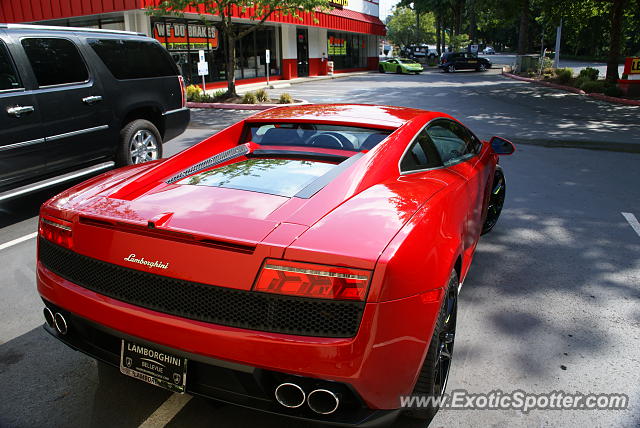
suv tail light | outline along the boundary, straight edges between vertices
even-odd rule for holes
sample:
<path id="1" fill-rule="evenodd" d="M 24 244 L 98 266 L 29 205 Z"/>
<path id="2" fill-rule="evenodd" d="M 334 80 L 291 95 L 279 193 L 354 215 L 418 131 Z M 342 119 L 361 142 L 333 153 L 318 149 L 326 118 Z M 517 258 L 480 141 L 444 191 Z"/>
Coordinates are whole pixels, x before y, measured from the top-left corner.
<path id="1" fill-rule="evenodd" d="M 326 299 L 365 301 L 367 291 L 371 276 L 371 271 L 341 267 L 271 259 L 267 259 L 254 286 L 254 291 L 264 292 L 303 297 Z"/>
<path id="2" fill-rule="evenodd" d="M 182 75 L 178 75 L 181 93 L 181 104 L 182 108 L 186 107 L 186 90 L 185 83 L 184 79 Z"/>
<path id="3" fill-rule="evenodd" d="M 39 223 L 39 236 L 65 248 L 71 249 L 73 245 L 72 232 L 72 223 L 64 220 L 48 216 L 41 216 Z"/>

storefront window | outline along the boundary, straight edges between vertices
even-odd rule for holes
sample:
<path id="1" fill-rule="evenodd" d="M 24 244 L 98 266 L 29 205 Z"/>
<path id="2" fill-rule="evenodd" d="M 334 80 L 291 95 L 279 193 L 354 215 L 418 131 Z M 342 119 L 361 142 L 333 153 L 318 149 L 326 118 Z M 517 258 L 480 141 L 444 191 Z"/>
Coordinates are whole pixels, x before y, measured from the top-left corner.
<path id="1" fill-rule="evenodd" d="M 329 60 L 334 62 L 334 69 L 366 68 L 367 64 L 366 45 L 367 35 L 361 34 L 337 32 L 328 31 L 327 52 Z"/>
<path id="2" fill-rule="evenodd" d="M 200 83 L 201 77 L 197 75 L 197 63 L 199 59 L 199 50 L 205 50 L 205 55 L 209 65 L 209 75 L 205 77 L 208 82 L 226 80 L 225 50 L 223 38 L 214 21 L 205 26 L 201 21 L 193 21 L 171 18 L 166 18 L 152 21 L 154 37 L 160 41 L 169 51 L 176 62 L 187 83 Z M 236 41 L 236 63 L 235 78 L 240 79 L 262 77 L 266 75 L 265 54 L 265 49 L 271 49 L 271 75 L 279 74 L 278 60 L 275 49 L 276 35 L 275 27 L 265 26 L 254 31 Z"/>

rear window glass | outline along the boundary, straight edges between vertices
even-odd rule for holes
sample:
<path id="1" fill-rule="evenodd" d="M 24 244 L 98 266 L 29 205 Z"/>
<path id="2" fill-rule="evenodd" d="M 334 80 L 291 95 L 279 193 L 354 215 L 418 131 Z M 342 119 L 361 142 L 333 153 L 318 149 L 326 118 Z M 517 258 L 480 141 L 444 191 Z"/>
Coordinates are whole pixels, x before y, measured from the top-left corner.
<path id="1" fill-rule="evenodd" d="M 371 150 L 392 132 L 388 130 L 375 129 L 325 124 L 293 123 L 272 123 L 270 124 L 253 124 L 249 125 L 250 134 L 247 141 L 252 141 L 258 144 L 265 145 L 304 146 L 353 151 Z"/>
<path id="2" fill-rule="evenodd" d="M 335 164 L 303 160 L 277 159 L 257 158 L 259 159 L 250 159 L 223 166 L 196 174 L 181 180 L 176 184 L 191 185 L 200 185 L 252 191 L 288 197 L 292 197 L 318 178 L 337 166 Z"/>
<path id="3" fill-rule="evenodd" d="M 69 40 L 54 38 L 25 38 L 21 42 L 37 80 L 39 86 L 45 86 L 84 82 L 88 80 L 88 71 L 84 62 L 75 44 Z"/>
<path id="4" fill-rule="evenodd" d="M 173 76 L 179 74 L 176 65 L 164 48 L 159 44 L 152 41 L 134 40 L 90 39 L 89 44 L 117 80 Z"/>

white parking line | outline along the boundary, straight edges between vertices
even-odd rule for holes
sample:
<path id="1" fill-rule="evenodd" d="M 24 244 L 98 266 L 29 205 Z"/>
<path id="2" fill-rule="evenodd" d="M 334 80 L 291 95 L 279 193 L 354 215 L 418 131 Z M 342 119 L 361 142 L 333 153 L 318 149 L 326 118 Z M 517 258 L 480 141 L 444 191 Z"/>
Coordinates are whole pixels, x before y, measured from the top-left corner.
<path id="1" fill-rule="evenodd" d="M 187 403 L 191 400 L 192 396 L 184 394 L 180 394 L 174 393 L 143 422 L 138 428 L 150 428 L 163 427 L 167 425 Z"/>
<path id="2" fill-rule="evenodd" d="M 5 249 L 21 243 L 34 238 L 37 236 L 37 232 L 32 233 L 13 240 L 0 245 L 0 250 L 4 250 Z"/>
<path id="3" fill-rule="evenodd" d="M 640 222 L 639 222 L 634 214 L 622 212 L 621 214 L 622 214 L 633 229 L 640 237 Z"/>

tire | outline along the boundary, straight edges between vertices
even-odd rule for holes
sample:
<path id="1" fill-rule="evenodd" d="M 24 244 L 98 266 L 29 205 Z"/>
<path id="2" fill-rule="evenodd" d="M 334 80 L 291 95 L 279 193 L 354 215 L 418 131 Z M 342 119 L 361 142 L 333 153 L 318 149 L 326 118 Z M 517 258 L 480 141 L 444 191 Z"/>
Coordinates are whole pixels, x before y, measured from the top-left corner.
<path id="1" fill-rule="evenodd" d="M 381 65 L 379 65 L 378 69 L 380 73 L 383 73 L 384 75 L 385 71 L 385 70 L 383 66 Z"/>
<path id="2" fill-rule="evenodd" d="M 116 165 L 123 166 L 142 163 L 153 160 L 162 158 L 162 138 L 158 130 L 154 124 L 149 121 L 142 119 L 137 119 L 130 122 L 123 127 L 120 132 L 120 140 L 118 150 L 116 156 Z"/>
<path id="3" fill-rule="evenodd" d="M 485 72 L 487 70 L 486 65 L 481 63 L 481 65 L 480 63 L 476 70 L 479 72 Z"/>
<path id="4" fill-rule="evenodd" d="M 402 74 L 402 69 L 399 65 L 396 70 L 397 75 L 398 74 Z"/>
<path id="5" fill-rule="evenodd" d="M 448 66 L 446 70 L 447 72 L 451 72 L 451 73 L 455 72 L 456 68 L 454 64 L 452 64 Z"/>
<path id="6" fill-rule="evenodd" d="M 440 397 L 445 391 L 450 368 L 454 342 L 457 313 L 458 281 L 458 274 L 454 270 L 450 276 L 445 292 L 434 330 L 426 356 L 417 381 L 413 391 L 413 395 Z M 429 423 L 438 411 L 438 407 L 434 406 L 432 401 L 428 407 L 405 410 L 404 415 L 412 419 L 419 419 Z"/>
<path id="7" fill-rule="evenodd" d="M 490 198 L 487 207 L 487 213 L 481 233 L 484 235 L 492 230 L 496 224 L 501 213 L 503 207 L 506 194 L 506 181 L 501 167 L 497 164 L 492 185 Z"/>

